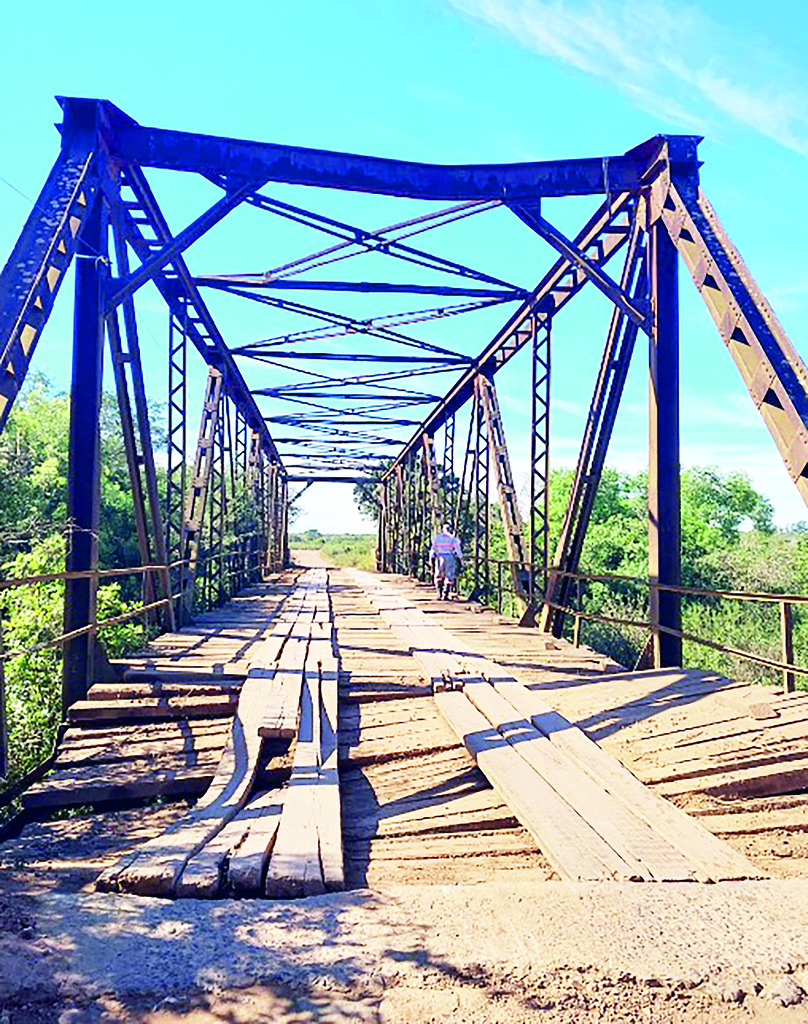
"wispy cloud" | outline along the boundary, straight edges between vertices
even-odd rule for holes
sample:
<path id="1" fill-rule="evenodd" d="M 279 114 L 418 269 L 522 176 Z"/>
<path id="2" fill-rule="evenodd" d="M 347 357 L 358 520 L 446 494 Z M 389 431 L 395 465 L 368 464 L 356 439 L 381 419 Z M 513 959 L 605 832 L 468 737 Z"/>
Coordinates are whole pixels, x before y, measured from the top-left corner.
<path id="1" fill-rule="evenodd" d="M 808 154 L 808 91 L 801 84 L 801 74 L 755 40 L 744 36 L 731 25 L 718 22 L 691 5 L 641 0 L 448 0 L 455 8 L 495 26 L 541 54 L 613 83 L 647 111 L 694 131 L 713 134 L 729 121 L 747 127 L 797 152 Z"/>

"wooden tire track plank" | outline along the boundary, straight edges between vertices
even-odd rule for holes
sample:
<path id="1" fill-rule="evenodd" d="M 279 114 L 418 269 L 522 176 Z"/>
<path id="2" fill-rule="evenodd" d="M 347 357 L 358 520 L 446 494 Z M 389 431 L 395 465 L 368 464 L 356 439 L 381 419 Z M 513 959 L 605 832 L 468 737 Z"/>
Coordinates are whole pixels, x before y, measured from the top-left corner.
<path id="1" fill-rule="evenodd" d="M 694 866 L 701 877 L 718 881 L 766 877 L 751 862 L 706 830 L 696 821 L 650 790 L 620 762 L 594 743 L 577 727 L 571 724 L 534 692 L 511 679 L 503 681 L 492 680 L 495 689 L 557 747 L 576 762 L 664 838 L 683 853 Z"/>
<path id="2" fill-rule="evenodd" d="M 314 800 L 304 823 L 314 834 L 314 859 L 309 852 L 302 875 L 303 888 L 322 890 L 318 825 L 323 790 L 334 788 L 321 785 L 319 740 L 321 731 L 319 685 L 320 663 L 332 657 L 330 623 L 317 621 L 328 608 L 327 603 L 311 599 L 316 594 L 306 593 L 296 607 L 289 607 L 284 620 L 277 623 L 283 646 L 274 645 L 274 653 L 281 655 L 276 666 L 270 669 L 265 647 L 260 665 L 252 668 L 244 685 L 230 740 L 213 782 L 201 803 L 182 821 L 101 876 L 99 887 L 121 889 L 149 895 L 216 896 L 223 886 L 223 870 L 229 858 L 233 858 L 235 874 L 231 884 L 240 891 L 254 890 L 256 872 L 259 878 L 275 834 L 283 832 L 278 822 L 279 801 L 276 793 L 255 801 L 245 813 L 241 811 L 253 782 L 261 743 L 258 726 L 265 708 L 267 684 L 274 682 L 275 674 L 295 651 L 299 639 L 306 649 L 311 632 L 319 638 L 312 641 L 312 660 L 317 662 L 315 671 L 306 673 L 303 696 L 309 695 L 312 736 L 308 741 L 315 756 Z M 301 719 L 303 731 L 294 763 L 298 767 L 312 760 L 306 753 L 305 724 Z M 240 744 L 247 748 L 246 772 L 235 763 Z M 335 662 L 331 671 L 335 717 L 338 667 Z M 336 776 L 336 740 L 334 736 L 332 759 Z M 239 857 L 246 843 L 248 861 Z M 330 766 L 324 766 L 327 780 Z"/>
<path id="3" fill-rule="evenodd" d="M 228 886 L 236 895 L 260 894 L 263 890 L 266 867 L 273 848 L 281 818 L 285 794 L 283 790 L 273 790 L 262 794 L 251 800 L 233 821 L 246 824 L 246 832 L 238 846 L 231 854 L 228 866 Z"/>
<path id="4" fill-rule="evenodd" d="M 305 668 L 300 693 L 300 714 L 294 759 L 282 815 L 266 874 L 265 894 L 270 897 L 292 897 L 314 895 L 325 891 L 320 862 L 317 828 L 317 799 L 320 745 L 319 684 L 319 672 L 315 666 Z"/>
<path id="5" fill-rule="evenodd" d="M 231 888 L 243 895 L 260 893 L 261 877 L 279 824 L 282 807 L 281 791 L 273 790 L 248 803 L 197 853 L 189 859 L 177 884 L 176 895 L 180 898 L 214 898 L 224 890 Z M 247 842 L 253 854 L 239 855 Z"/>
<path id="6" fill-rule="evenodd" d="M 257 770 L 261 743 L 258 728 L 266 697 L 266 673 L 262 672 L 245 680 L 228 742 L 208 791 L 192 812 L 163 835 L 148 843 L 104 874 L 99 881 L 99 887 L 156 895 L 196 894 L 203 896 L 215 895 L 221 883 L 221 867 L 230 851 L 241 842 L 249 829 L 244 822 L 228 828 L 246 801 Z M 287 636 L 297 618 L 298 608 L 288 610 L 278 632 Z M 188 880 L 183 881 L 185 870 L 191 864 Z"/>
<path id="7" fill-rule="evenodd" d="M 656 858 L 657 868 L 663 876 L 681 864 L 677 851 L 692 865 L 692 870 L 685 876 L 719 880 L 734 878 L 761 877 L 753 865 L 681 812 L 651 792 L 621 764 L 530 691 L 509 676 L 497 665 L 477 655 L 472 655 L 472 664 L 494 684 L 494 688 L 565 756 L 570 759 L 600 786 L 610 792 L 634 815 L 653 830 L 673 848 L 672 857 L 666 858 L 658 847 L 653 855 L 646 848 L 645 853 Z M 464 645 L 446 632 L 443 647 L 463 656 Z M 384 595 L 378 602 L 388 608 L 395 607 L 394 599 Z M 441 693 L 435 696 L 442 709 L 447 706 Z M 525 714 L 525 704 L 532 702 L 533 715 Z M 437 640 L 434 627 L 430 627 L 430 639 Z M 411 624 L 414 617 L 410 614 L 405 617 Z M 416 649 L 413 653 L 421 659 L 421 652 Z"/>
<path id="8" fill-rule="evenodd" d="M 148 842 L 103 873 L 97 883 L 99 888 L 155 896 L 174 896 L 186 864 L 238 813 L 246 802 L 257 771 L 261 744 L 257 726 L 263 711 L 264 679 L 248 679 L 244 684 L 228 742 L 209 788 L 192 811 L 160 836 Z"/>
<path id="9" fill-rule="evenodd" d="M 288 637 L 278 660 L 274 667 L 251 667 L 251 676 L 267 678 L 267 695 L 262 719 L 258 726 L 258 732 L 261 737 L 291 739 L 296 735 L 300 708 L 302 698 L 301 694 L 308 641 L 298 636 Z"/>
<path id="10" fill-rule="evenodd" d="M 338 766 L 337 720 L 339 664 L 334 654 L 332 616 L 327 586 L 328 578 L 325 570 L 310 570 L 309 587 L 311 618 L 307 617 L 308 639 L 301 679 L 300 715 L 294 761 L 284 809 L 266 875 L 265 891 L 268 896 L 301 896 L 344 887 Z"/>
<path id="11" fill-rule="evenodd" d="M 342 844 L 341 804 L 339 783 L 338 696 L 339 662 L 333 651 L 332 639 L 313 640 L 310 647 L 310 656 L 317 661 L 320 669 L 321 715 L 321 739 L 320 766 L 318 776 L 318 808 L 317 825 L 321 864 L 325 886 L 329 891 L 344 890 L 344 858 Z M 329 624 L 329 633 L 333 632 Z"/>
<path id="12" fill-rule="evenodd" d="M 573 880 L 588 881 L 632 877 L 631 869 L 565 800 L 561 798 L 493 728 L 486 719 L 461 692 L 442 692 L 435 695 L 435 700 L 442 713 L 489 780 L 557 869 Z"/>
<path id="13" fill-rule="evenodd" d="M 694 880 L 696 875 L 689 861 L 642 820 L 616 799 L 573 761 L 561 754 L 548 738 L 525 720 L 514 716 L 514 707 L 487 682 L 465 684 L 463 691 L 475 706 L 514 748 L 570 806 L 574 807 L 631 869 L 633 879 L 668 881 Z"/>

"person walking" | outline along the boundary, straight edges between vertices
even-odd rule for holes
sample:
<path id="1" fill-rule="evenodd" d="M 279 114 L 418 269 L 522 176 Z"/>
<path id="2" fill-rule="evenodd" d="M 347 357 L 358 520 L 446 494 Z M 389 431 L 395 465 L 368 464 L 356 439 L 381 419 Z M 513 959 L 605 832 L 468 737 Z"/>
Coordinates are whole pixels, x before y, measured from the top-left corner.
<path id="1" fill-rule="evenodd" d="M 433 564 L 435 585 L 439 599 L 449 600 L 452 592 L 456 587 L 456 583 L 459 575 L 462 570 L 462 552 L 459 538 L 452 533 L 449 524 L 444 524 L 434 537 L 430 551 L 430 560 Z"/>

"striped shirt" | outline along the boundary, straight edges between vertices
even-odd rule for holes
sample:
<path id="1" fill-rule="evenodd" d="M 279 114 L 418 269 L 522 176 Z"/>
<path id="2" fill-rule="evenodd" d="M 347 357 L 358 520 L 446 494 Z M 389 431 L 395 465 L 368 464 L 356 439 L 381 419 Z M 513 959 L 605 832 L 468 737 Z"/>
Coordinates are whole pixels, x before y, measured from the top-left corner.
<path id="1" fill-rule="evenodd" d="M 432 543 L 430 554 L 436 556 L 451 554 L 459 558 L 462 554 L 461 549 L 460 540 L 452 534 L 440 532 L 435 537 Z"/>

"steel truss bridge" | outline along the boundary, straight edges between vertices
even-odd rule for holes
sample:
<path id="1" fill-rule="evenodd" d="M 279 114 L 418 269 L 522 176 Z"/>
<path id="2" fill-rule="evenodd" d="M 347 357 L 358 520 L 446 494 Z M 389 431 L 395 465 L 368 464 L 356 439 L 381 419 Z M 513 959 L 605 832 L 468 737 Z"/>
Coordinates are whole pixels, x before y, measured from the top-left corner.
<path id="1" fill-rule="evenodd" d="M 67 705 L 84 696 L 94 673 L 100 472 L 99 425 L 105 345 L 109 345 L 135 510 L 146 609 L 160 609 L 168 628 L 197 609 L 214 606 L 288 558 L 287 514 L 293 486 L 328 480 L 369 484 L 379 508 L 378 563 L 382 570 L 423 576 L 430 533 L 441 520 L 453 521 L 471 558 L 475 594 L 488 593 L 491 498 L 496 495 L 507 543 L 509 575 L 527 622 L 560 636 L 637 335 L 647 335 L 650 357 L 649 572 L 655 665 L 681 664 L 678 277 L 681 256 L 799 491 L 808 499 L 808 373 L 700 188 L 697 136 L 656 136 L 622 155 L 527 163 L 445 166 L 353 155 L 142 126 L 107 100 L 61 97 L 60 152 L 0 277 L 0 430 L 8 420 L 71 262 L 75 270 L 68 504 L 70 535 L 66 572 L 64 698 Z M 547 517 L 552 323 L 586 285 L 608 297 L 612 310 L 558 550 L 547 558 Z M 432 251 L 423 236 L 497 215 L 508 210 L 558 254 L 539 282 L 525 287 Z M 320 234 L 319 244 L 266 270 L 206 273 L 186 260 L 190 248 L 227 216 Z M 147 283 L 157 290 L 169 316 L 167 494 L 161 497 L 146 392 L 136 299 Z M 497 373 L 522 352 L 531 387 L 529 521 L 522 522 L 496 389 Z M 289 185 L 423 201 L 420 213 L 380 227 L 343 220 L 289 201 Z M 166 172 L 197 176 L 217 199 L 186 225 L 168 224 L 152 184 Z M 599 206 L 577 232 L 569 235 L 545 217 L 544 199 L 592 195 Z M 281 325 L 271 336 L 246 340 L 224 320 L 246 304 Z M 504 322 L 481 347 L 452 326 L 501 305 Z M 204 395 L 188 396 L 188 371 L 195 352 L 208 367 Z M 194 445 L 188 409 L 201 403 L 202 416 Z"/>

